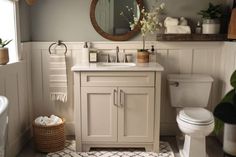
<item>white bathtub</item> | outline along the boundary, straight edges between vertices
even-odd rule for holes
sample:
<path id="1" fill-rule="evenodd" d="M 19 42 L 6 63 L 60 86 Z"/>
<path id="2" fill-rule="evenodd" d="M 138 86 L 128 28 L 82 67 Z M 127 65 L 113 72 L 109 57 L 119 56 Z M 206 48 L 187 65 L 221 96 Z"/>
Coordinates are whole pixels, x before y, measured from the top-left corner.
<path id="1" fill-rule="evenodd" d="M 5 157 L 5 149 L 7 136 L 7 132 L 8 118 L 8 101 L 6 97 L 0 96 L 0 157 Z"/>

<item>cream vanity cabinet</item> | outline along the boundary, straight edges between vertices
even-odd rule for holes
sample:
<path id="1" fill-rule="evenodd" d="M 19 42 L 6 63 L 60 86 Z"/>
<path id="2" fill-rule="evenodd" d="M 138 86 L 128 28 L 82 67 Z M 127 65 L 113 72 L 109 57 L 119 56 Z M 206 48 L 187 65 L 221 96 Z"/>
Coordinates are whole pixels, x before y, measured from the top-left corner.
<path id="1" fill-rule="evenodd" d="M 152 142 L 153 140 L 154 109 L 154 88 L 131 87 L 82 87 L 81 90 L 82 98 L 81 96 L 82 112 L 82 141 L 96 141 L 129 142 Z"/>
<path id="2" fill-rule="evenodd" d="M 75 130 L 77 151 L 87 151 L 92 147 L 142 147 L 149 151 L 159 151 L 160 102 L 160 89 L 161 73 L 154 71 L 131 71 L 133 72 L 125 71 L 75 71 L 74 76 L 75 108 Z"/>

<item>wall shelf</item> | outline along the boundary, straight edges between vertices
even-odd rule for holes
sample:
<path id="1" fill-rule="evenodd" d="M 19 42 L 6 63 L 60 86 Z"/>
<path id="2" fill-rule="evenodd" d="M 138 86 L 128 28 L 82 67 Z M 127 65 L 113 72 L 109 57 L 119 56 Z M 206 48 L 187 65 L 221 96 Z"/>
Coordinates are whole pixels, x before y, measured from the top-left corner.
<path id="1" fill-rule="evenodd" d="M 227 38 L 227 34 L 157 34 L 157 41 L 225 41 L 229 40 Z"/>

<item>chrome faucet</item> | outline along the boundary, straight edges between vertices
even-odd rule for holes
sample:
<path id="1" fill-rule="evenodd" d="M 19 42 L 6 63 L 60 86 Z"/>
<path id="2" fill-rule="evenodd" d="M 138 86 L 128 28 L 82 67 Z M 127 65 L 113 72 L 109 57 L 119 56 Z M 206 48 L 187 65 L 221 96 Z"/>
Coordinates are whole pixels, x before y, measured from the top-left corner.
<path id="1" fill-rule="evenodd" d="M 120 62 L 119 57 L 119 46 L 117 46 L 116 49 L 116 58 L 115 62 L 118 63 Z"/>

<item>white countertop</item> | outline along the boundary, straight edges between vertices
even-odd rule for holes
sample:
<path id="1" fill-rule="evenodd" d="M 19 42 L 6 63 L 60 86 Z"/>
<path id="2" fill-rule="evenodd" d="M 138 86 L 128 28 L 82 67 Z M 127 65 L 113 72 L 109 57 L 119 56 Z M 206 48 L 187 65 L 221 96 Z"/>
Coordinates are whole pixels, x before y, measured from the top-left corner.
<path id="1" fill-rule="evenodd" d="M 123 71 L 162 71 L 164 70 L 163 66 L 162 66 L 158 63 L 134 63 L 137 65 L 133 66 L 105 66 L 100 64 L 102 63 L 92 63 L 88 64 L 77 64 L 73 66 L 71 70 L 75 72 L 90 71 Z"/>

